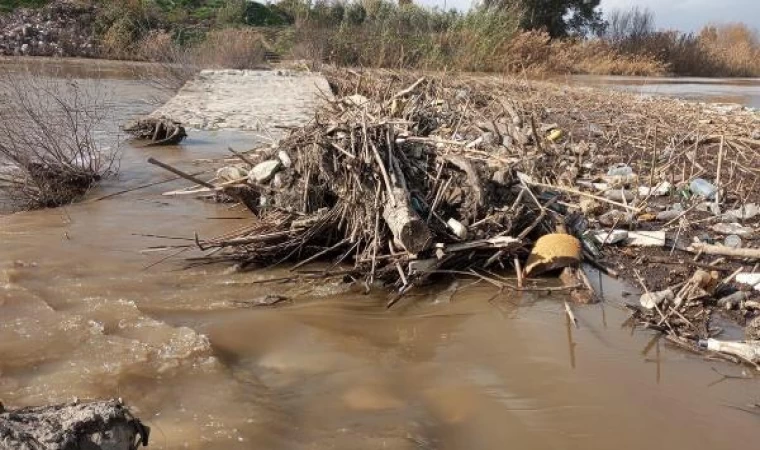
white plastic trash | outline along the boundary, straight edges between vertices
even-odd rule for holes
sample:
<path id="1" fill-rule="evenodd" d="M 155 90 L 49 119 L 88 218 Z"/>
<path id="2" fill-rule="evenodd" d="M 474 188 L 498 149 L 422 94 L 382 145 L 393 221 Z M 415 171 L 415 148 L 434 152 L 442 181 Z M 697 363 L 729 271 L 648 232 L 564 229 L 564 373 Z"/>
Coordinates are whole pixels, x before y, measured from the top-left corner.
<path id="1" fill-rule="evenodd" d="M 752 286 L 754 290 L 760 291 L 760 273 L 739 273 L 735 278 L 738 283 L 744 284 Z"/>
<path id="2" fill-rule="evenodd" d="M 461 239 L 466 239 L 467 235 L 467 228 L 460 222 L 453 218 L 451 218 L 447 221 L 447 225 L 455 235 Z"/>
<path id="3" fill-rule="evenodd" d="M 666 237 L 666 233 L 663 231 L 637 231 L 637 232 L 628 232 L 628 238 L 626 245 L 634 247 L 662 247 L 665 245 Z"/>
<path id="4" fill-rule="evenodd" d="M 628 232 L 625 230 L 614 230 L 610 231 L 599 231 L 594 234 L 595 238 L 601 243 L 612 245 L 620 243 L 628 239 Z"/>

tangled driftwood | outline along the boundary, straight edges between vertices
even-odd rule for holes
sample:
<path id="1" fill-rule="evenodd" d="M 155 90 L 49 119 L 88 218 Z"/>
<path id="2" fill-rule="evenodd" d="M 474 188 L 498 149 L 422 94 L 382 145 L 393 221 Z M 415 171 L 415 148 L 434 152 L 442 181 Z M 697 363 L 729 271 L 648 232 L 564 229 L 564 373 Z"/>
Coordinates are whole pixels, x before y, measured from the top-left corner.
<path id="1" fill-rule="evenodd" d="M 150 141 L 147 146 L 174 145 L 179 144 L 187 135 L 185 129 L 180 122 L 177 122 L 167 118 L 158 118 L 148 117 L 133 121 L 124 126 L 124 131 L 130 134 L 136 139 L 145 140 Z"/>

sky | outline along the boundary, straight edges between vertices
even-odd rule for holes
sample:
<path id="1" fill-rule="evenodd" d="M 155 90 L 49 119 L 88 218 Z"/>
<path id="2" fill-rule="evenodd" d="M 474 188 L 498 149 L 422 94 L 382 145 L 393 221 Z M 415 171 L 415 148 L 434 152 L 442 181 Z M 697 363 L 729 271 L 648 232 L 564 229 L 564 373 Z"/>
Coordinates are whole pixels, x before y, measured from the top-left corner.
<path id="1" fill-rule="evenodd" d="M 760 29 L 760 0 L 602 0 L 601 5 L 602 10 L 607 11 L 618 8 L 626 9 L 633 6 L 647 7 L 655 13 L 657 28 L 678 29 L 684 31 L 697 31 L 704 25 L 708 23 L 720 23 L 741 21 L 755 28 Z M 427 5 L 451 8 L 466 9 L 470 7 L 472 0 L 416 0 L 416 3 Z"/>

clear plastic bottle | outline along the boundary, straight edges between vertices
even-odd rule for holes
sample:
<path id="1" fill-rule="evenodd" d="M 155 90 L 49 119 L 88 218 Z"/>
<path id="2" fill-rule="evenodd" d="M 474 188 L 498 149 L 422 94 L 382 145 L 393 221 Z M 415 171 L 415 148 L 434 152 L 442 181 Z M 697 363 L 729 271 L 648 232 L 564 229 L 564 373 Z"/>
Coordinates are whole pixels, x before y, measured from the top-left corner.
<path id="1" fill-rule="evenodd" d="M 708 200 L 713 199 L 718 190 L 716 186 L 704 179 L 700 178 L 695 178 L 690 184 L 690 190 L 692 194 L 701 196 Z"/>

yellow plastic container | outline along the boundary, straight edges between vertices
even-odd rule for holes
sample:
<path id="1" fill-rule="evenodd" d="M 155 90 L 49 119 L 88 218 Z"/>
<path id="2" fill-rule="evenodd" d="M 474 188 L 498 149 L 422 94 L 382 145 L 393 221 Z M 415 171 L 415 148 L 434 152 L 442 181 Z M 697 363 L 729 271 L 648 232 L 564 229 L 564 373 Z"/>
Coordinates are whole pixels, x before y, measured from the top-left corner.
<path id="1" fill-rule="evenodd" d="M 536 243 L 529 256 L 525 269 L 526 276 L 532 276 L 551 271 L 561 269 L 567 267 L 577 267 L 580 263 L 582 257 L 580 241 L 572 235 L 556 233 L 543 236 Z"/>

